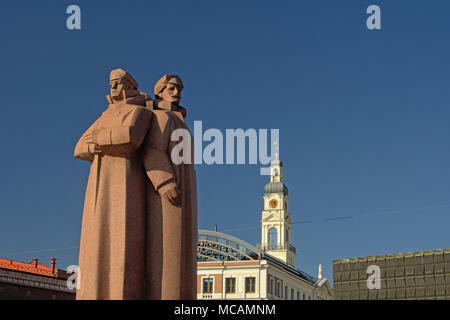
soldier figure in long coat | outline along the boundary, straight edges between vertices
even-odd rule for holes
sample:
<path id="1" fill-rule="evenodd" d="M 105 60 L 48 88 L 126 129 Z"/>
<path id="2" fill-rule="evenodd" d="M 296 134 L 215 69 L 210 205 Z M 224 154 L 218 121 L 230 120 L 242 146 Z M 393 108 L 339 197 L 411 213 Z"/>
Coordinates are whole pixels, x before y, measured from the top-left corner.
<path id="1" fill-rule="evenodd" d="M 150 101 L 148 96 L 139 92 L 137 82 L 124 69 L 115 69 L 110 74 L 111 95 L 107 96 L 109 107 L 82 136 L 75 148 L 74 154 L 77 158 L 92 162 L 85 198 L 79 258 L 79 275 L 80 287 L 77 291 L 76 299 L 141 299 L 145 297 L 145 279 L 146 194 L 145 189 L 147 180 L 139 150 L 151 124 L 152 112 L 145 107 Z"/>
<path id="2" fill-rule="evenodd" d="M 186 163 L 175 164 L 171 157 L 174 146 L 180 142 L 172 140 L 172 133 L 177 129 L 184 129 L 191 141 L 189 145 L 193 147 L 192 139 L 185 122 L 186 110 L 179 105 L 183 83 L 177 75 L 169 74 L 162 77 L 156 84 L 154 88 L 155 99 L 150 129 L 141 151 L 144 165 L 148 177 L 147 186 L 147 242 L 146 267 L 148 271 L 145 288 L 147 299 L 196 299 L 196 283 L 197 213 L 196 176 L 192 159 Z"/>

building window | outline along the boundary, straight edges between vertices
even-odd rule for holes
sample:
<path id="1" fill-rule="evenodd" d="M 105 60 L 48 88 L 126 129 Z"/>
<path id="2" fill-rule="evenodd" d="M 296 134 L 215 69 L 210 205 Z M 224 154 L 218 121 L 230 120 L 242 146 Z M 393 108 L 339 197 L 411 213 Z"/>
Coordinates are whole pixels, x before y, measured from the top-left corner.
<path id="1" fill-rule="evenodd" d="M 270 294 L 273 295 L 274 293 L 274 280 L 272 279 L 270 279 Z"/>
<path id="2" fill-rule="evenodd" d="M 281 293 L 280 282 L 277 282 L 277 296 L 280 297 L 281 295 Z"/>
<path id="3" fill-rule="evenodd" d="M 236 291 L 236 278 L 232 277 L 234 278 L 226 278 L 225 281 L 225 285 L 226 293 L 235 293 Z"/>
<path id="4" fill-rule="evenodd" d="M 285 286 L 284 297 L 285 300 L 288 300 L 288 288 L 289 287 Z"/>
<path id="5" fill-rule="evenodd" d="M 294 289 L 291 289 L 291 294 L 290 299 L 293 300 L 294 300 L 295 296 L 294 293 Z"/>
<path id="6" fill-rule="evenodd" d="M 209 277 L 210 278 L 203 278 L 203 293 L 206 294 L 211 294 L 213 291 L 213 278 Z"/>
<path id="7" fill-rule="evenodd" d="M 297 300 L 300 300 L 300 292 L 297 291 Z"/>
<path id="8" fill-rule="evenodd" d="M 255 288 L 256 278 L 254 277 L 246 277 L 245 280 L 245 292 L 248 293 L 253 293 L 255 292 Z"/>
<path id="9" fill-rule="evenodd" d="M 276 249 L 277 247 L 277 229 L 274 227 L 273 227 L 269 229 L 269 250 Z"/>
<path id="10" fill-rule="evenodd" d="M 306 300 L 306 296 L 307 295 L 303 294 L 303 300 Z"/>

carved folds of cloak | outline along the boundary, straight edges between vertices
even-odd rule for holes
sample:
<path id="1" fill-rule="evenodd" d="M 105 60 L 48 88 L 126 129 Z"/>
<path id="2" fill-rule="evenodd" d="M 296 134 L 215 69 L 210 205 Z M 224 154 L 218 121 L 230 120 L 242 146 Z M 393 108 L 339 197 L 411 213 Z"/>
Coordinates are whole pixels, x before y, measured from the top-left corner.
<path id="1" fill-rule="evenodd" d="M 74 153 L 75 157 L 92 162 L 90 170 L 84 205 L 79 260 L 79 275 L 80 287 L 77 291 L 76 299 L 140 299 L 144 298 L 146 218 L 146 178 L 139 149 L 149 129 L 152 116 L 151 111 L 145 108 L 147 96 L 141 94 L 120 102 L 112 103 L 110 98 L 108 108 L 83 135 L 76 145 Z M 89 133 L 93 134 L 93 140 L 102 150 L 101 156 L 94 154 L 94 145 L 85 143 L 84 136 Z"/>
<path id="2" fill-rule="evenodd" d="M 197 201 L 196 176 L 193 161 L 189 163 L 174 164 L 171 158 L 172 149 L 180 142 L 171 140 L 172 133 L 177 129 L 187 129 L 184 119 L 186 109 L 161 100 L 156 100 L 149 132 L 141 148 L 144 166 L 148 177 L 147 186 L 147 212 L 148 216 L 147 225 L 148 230 L 146 264 L 149 273 L 146 279 L 146 298 L 151 299 L 175 300 L 182 299 L 196 299 L 197 258 L 196 254 L 197 242 Z M 174 181 L 178 184 L 181 195 L 181 204 L 176 206 L 169 202 L 165 197 L 161 197 L 157 190 L 170 181 Z M 193 140 L 189 132 L 192 161 L 193 159 Z"/>

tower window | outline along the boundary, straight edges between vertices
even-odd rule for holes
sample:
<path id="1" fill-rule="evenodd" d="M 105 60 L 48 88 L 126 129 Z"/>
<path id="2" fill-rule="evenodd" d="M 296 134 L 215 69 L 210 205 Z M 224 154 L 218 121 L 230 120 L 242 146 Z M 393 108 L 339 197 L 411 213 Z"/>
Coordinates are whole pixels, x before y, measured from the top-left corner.
<path id="1" fill-rule="evenodd" d="M 277 247 L 277 229 L 275 227 L 271 227 L 273 228 L 269 229 L 269 250 L 276 249 Z"/>

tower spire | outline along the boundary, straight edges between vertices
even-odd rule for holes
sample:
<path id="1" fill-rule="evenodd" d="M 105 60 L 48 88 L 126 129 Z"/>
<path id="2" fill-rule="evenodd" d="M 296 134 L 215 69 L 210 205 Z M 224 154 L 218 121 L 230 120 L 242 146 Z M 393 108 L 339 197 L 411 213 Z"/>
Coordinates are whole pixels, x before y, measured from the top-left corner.
<path id="1" fill-rule="evenodd" d="M 275 159 L 271 161 L 270 173 L 270 182 L 265 185 L 264 205 L 264 209 L 262 213 L 262 239 L 261 248 L 271 255 L 281 260 L 287 264 L 293 266 L 295 265 L 296 249 L 290 244 L 291 222 L 290 215 L 288 211 L 288 206 L 289 200 L 288 193 L 288 189 L 283 182 L 283 164 L 279 159 L 277 141 L 274 144 L 276 152 Z"/>

